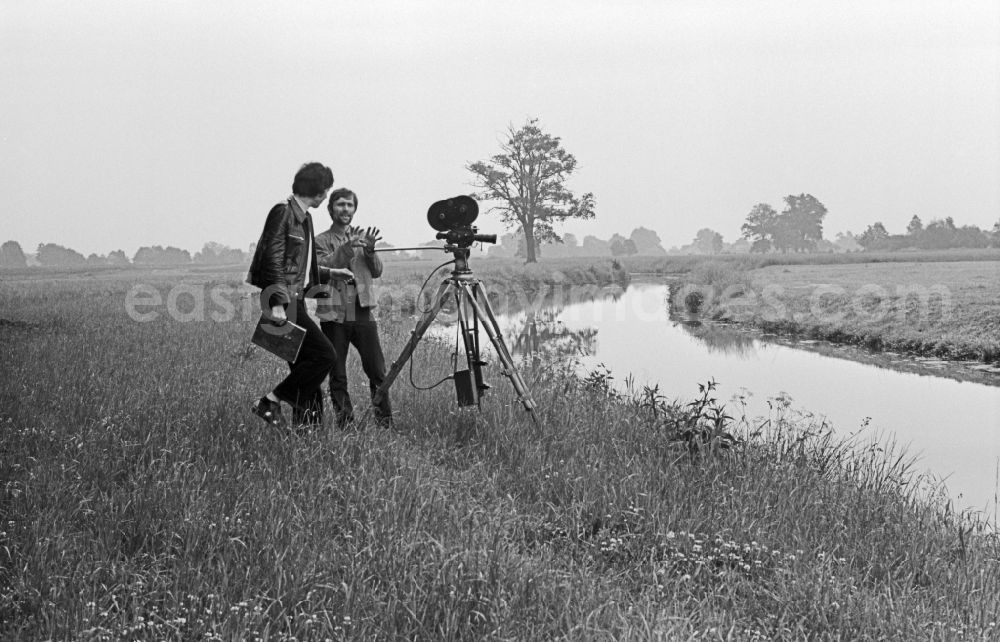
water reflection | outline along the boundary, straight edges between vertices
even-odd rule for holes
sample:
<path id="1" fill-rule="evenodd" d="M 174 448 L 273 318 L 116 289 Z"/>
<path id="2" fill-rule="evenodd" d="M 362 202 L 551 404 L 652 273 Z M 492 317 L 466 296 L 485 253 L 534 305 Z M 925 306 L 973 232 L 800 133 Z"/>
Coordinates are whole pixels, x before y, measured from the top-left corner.
<path id="1" fill-rule="evenodd" d="M 603 364 L 622 382 L 631 374 L 637 385 L 658 385 L 668 398 L 691 398 L 698 383 L 714 379 L 720 382 L 720 399 L 743 397 L 748 417 L 767 417 L 772 399 L 790 397 L 795 407 L 810 412 L 845 437 L 860 430 L 874 438 L 893 439 L 919 459 L 918 468 L 930 471 L 935 478 L 945 479 L 955 505 L 995 513 L 996 474 L 1000 460 L 1000 378 L 994 377 L 992 385 L 959 381 L 880 367 L 844 357 L 844 353 L 822 354 L 817 345 L 787 345 L 762 340 L 756 335 L 669 311 L 665 284 L 636 284 L 622 294 L 598 296 L 591 300 L 561 306 L 542 302 L 498 317 L 502 332 L 514 351 L 533 361 L 574 358 L 583 374 Z"/>
<path id="2" fill-rule="evenodd" d="M 703 343 L 708 351 L 742 359 L 750 359 L 755 357 L 757 340 L 752 334 L 733 326 L 715 322 L 704 322 L 699 311 L 689 311 L 686 306 L 671 305 L 670 302 L 676 299 L 680 285 L 676 283 L 668 283 L 667 288 L 667 298 L 665 302 L 668 318 L 672 324 Z M 700 306 L 698 301 L 691 306 L 697 310 Z M 688 295 L 688 300 L 693 295 L 700 294 L 695 292 Z"/>
<path id="3" fill-rule="evenodd" d="M 578 325 L 566 322 L 567 310 L 574 310 L 578 304 L 586 305 L 598 302 L 614 302 L 621 299 L 626 290 L 619 286 L 582 285 L 582 286 L 550 287 L 527 296 L 494 290 L 487 291 L 490 303 L 496 314 L 499 327 L 511 354 L 529 360 L 534 364 L 594 355 L 597 349 L 598 326 L 591 324 Z M 444 337 L 454 331 L 457 323 L 454 302 L 449 300 L 428 332 L 429 336 Z M 483 347 L 489 352 L 493 347 L 484 343 Z"/>
<path id="4" fill-rule="evenodd" d="M 536 311 L 525 311 L 519 318 L 507 319 L 511 332 L 507 335 L 515 337 L 511 349 L 512 353 L 530 358 L 534 366 L 553 360 L 592 355 L 596 351 L 597 327 L 589 327 L 572 329 L 564 324 L 559 318 L 560 310 L 554 309 Z"/>
<path id="5" fill-rule="evenodd" d="M 753 358 L 756 354 L 756 343 L 755 338 L 744 331 L 718 324 L 704 323 L 695 314 L 685 313 L 678 313 L 669 309 L 668 316 L 674 326 L 680 328 L 691 336 L 704 343 L 708 351 L 722 354 L 743 359 Z"/>

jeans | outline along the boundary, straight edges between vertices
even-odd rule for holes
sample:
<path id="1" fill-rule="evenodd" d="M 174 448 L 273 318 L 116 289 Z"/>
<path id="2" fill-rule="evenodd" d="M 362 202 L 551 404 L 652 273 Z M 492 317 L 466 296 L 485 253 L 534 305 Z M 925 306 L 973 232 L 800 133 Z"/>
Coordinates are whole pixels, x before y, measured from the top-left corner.
<path id="1" fill-rule="evenodd" d="M 357 350 L 361 359 L 362 368 L 369 381 L 370 392 L 373 397 L 384 379 L 386 371 L 384 356 L 380 343 L 377 324 L 371 313 L 370 309 L 356 306 L 355 320 L 340 322 L 321 322 L 322 332 L 333 345 L 336 355 L 330 375 L 330 394 L 338 425 L 343 426 L 353 420 L 353 408 L 348 389 L 346 364 L 349 347 L 353 345 Z M 386 394 L 380 403 L 374 406 L 373 413 L 376 419 L 383 423 L 390 423 L 392 412 L 389 398 Z"/>
<path id="2" fill-rule="evenodd" d="M 297 360 L 289 363 L 290 373 L 273 391 L 276 396 L 292 406 L 293 420 L 297 423 L 317 423 L 322 414 L 322 405 L 320 404 L 317 418 L 315 404 L 322 382 L 337 360 L 337 353 L 333 345 L 307 313 L 304 300 L 300 298 L 289 304 L 288 320 L 305 328 L 306 332 Z"/>

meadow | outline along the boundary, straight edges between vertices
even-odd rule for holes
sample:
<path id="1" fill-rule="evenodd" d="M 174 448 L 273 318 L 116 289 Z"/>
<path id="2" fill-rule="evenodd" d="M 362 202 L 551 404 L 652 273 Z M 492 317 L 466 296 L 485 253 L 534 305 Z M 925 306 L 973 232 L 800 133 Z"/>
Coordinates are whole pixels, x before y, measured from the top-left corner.
<path id="1" fill-rule="evenodd" d="M 629 267 L 679 275 L 681 300 L 691 295 L 702 313 L 716 320 L 732 322 L 778 334 L 858 345 L 866 348 L 953 359 L 1000 363 L 1000 250 L 959 250 L 873 254 L 817 255 L 772 255 L 684 258 L 668 261 L 635 260 Z"/>
<path id="2" fill-rule="evenodd" d="M 778 399 L 769 417 L 753 418 L 716 401 L 712 382 L 692 381 L 688 396 L 672 400 L 656 389 L 618 388 L 607 371 L 580 375 L 563 366 L 525 362 L 520 366 L 538 406 L 539 428 L 529 420 L 506 380 L 493 369 L 481 412 L 457 408 L 449 386 L 418 392 L 401 375 L 392 390 L 397 417 L 393 431 L 366 425 L 344 432 L 329 428 L 298 436 L 267 428 L 249 412 L 249 403 L 279 380 L 288 367 L 246 343 L 257 314 L 239 269 L 16 273 L 0 281 L 0 349 L 5 369 L 0 384 L 0 638 L 72 640 L 539 640 L 987 640 L 1000 638 L 1000 544 L 991 525 L 952 511 L 948 502 L 911 476 L 908 457 L 885 444 L 859 450 Z M 540 287 L 550 280 L 609 284 L 619 277 L 609 266 L 496 264 L 478 271 L 499 286 Z M 415 379 L 424 385 L 450 373 L 450 347 L 426 340 L 413 356 Z M 387 306 L 379 322 L 390 362 L 410 335 L 413 309 Z M 418 285 L 435 262 L 392 266 L 386 278 L 401 286 Z M 364 377 L 352 356 L 354 394 L 364 410 Z"/>

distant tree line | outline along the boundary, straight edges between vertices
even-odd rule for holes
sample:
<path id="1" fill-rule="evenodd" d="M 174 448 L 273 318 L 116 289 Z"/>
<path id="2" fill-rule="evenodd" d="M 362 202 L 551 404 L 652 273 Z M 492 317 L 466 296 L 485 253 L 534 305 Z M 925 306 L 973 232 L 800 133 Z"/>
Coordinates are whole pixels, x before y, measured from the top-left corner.
<path id="1" fill-rule="evenodd" d="M 54 267 L 115 267 L 138 266 L 169 266 L 193 264 L 236 264 L 249 262 L 253 246 L 246 252 L 213 242 L 206 243 L 202 249 L 193 256 L 186 250 L 171 246 L 165 247 L 158 245 L 140 247 L 131 259 L 120 249 L 103 256 L 93 253 L 86 257 L 78 251 L 53 243 L 40 243 L 33 255 L 26 255 L 18 241 L 9 240 L 0 245 L 0 269 L 24 268 L 33 266 Z"/>
<path id="2" fill-rule="evenodd" d="M 951 216 L 942 220 L 934 219 L 925 226 L 919 217 L 914 215 L 907 226 L 906 234 L 890 234 L 881 221 L 868 226 L 864 232 L 855 237 L 859 245 L 868 251 L 894 251 L 912 248 L 923 249 L 972 248 L 1000 247 L 1000 219 L 989 232 L 974 225 L 957 226 Z"/>
<path id="3" fill-rule="evenodd" d="M 664 255 L 668 252 L 662 247 L 661 240 L 656 232 L 643 227 L 634 229 L 628 238 L 616 233 L 606 240 L 590 235 L 584 236 L 581 242 L 573 233 L 564 233 L 558 240 L 552 239 L 547 243 L 535 245 L 534 256 L 551 258 L 609 256 L 650 255 Z M 500 236 L 497 244 L 488 248 L 488 257 L 515 258 L 528 259 L 528 249 L 524 234 L 520 230 Z"/>
<path id="4" fill-rule="evenodd" d="M 786 195 L 784 208 L 780 213 L 767 203 L 758 203 L 752 207 L 741 228 L 742 236 L 749 244 L 749 252 L 890 251 L 912 248 L 931 249 L 1000 247 L 1000 220 L 988 232 L 973 225 L 957 227 L 951 217 L 933 220 L 925 227 L 918 216 L 912 216 L 905 234 L 890 234 L 882 222 L 875 222 L 860 234 L 840 233 L 833 243 L 823 238 L 823 223 L 828 209 L 812 194 Z M 721 236 L 708 228 L 699 231 L 691 247 L 693 252 L 711 254 L 725 251 Z"/>

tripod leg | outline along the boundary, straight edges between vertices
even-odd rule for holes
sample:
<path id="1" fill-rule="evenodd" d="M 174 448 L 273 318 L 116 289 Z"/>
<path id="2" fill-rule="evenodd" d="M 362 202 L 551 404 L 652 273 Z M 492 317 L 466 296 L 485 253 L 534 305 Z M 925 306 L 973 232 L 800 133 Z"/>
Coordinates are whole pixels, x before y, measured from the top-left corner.
<path id="1" fill-rule="evenodd" d="M 373 396 L 372 401 L 373 405 L 380 403 L 387 393 L 390 387 L 417 346 L 422 337 L 430 326 L 444 305 L 449 295 L 453 292 L 454 286 L 451 282 L 446 280 L 441 284 L 432 306 L 422 314 L 415 327 L 408 342 L 391 366 L 382 383 Z"/>
<path id="2" fill-rule="evenodd" d="M 485 295 L 479 296 L 478 282 L 471 286 L 465 283 L 458 285 L 465 294 L 477 317 L 481 320 L 486 331 L 497 352 L 505 374 L 510 380 L 523 406 L 530 414 L 537 428 L 538 419 L 534 411 L 536 405 L 529 392 L 527 386 L 516 368 L 512 357 L 503 339 L 500 329 L 488 300 Z"/>

